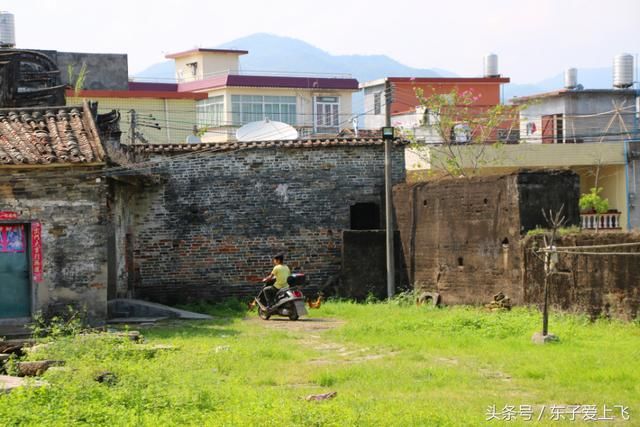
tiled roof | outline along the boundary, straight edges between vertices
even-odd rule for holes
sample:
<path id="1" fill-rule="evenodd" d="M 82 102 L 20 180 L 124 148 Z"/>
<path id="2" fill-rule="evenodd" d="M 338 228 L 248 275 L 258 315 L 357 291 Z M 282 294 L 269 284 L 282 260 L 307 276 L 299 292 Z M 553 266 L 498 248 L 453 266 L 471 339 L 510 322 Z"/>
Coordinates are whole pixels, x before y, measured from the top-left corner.
<path id="1" fill-rule="evenodd" d="M 238 142 L 214 143 L 186 144 L 154 144 L 134 145 L 133 150 L 139 153 L 181 153 L 201 151 L 210 151 L 214 152 L 253 149 L 284 148 L 305 148 L 346 147 L 381 146 L 385 143 L 381 138 L 328 138 L 326 139 L 286 140 L 274 141 Z M 402 140 L 397 140 L 393 142 L 395 146 L 404 146 L 409 142 Z M 128 145 L 128 149 L 132 148 Z"/>
<path id="2" fill-rule="evenodd" d="M 27 164 L 32 165 L 90 163 L 100 163 L 105 161 L 105 153 L 102 146 L 91 113 L 86 105 L 81 107 L 51 107 L 20 109 L 0 109 L 0 165 L 20 165 Z"/>

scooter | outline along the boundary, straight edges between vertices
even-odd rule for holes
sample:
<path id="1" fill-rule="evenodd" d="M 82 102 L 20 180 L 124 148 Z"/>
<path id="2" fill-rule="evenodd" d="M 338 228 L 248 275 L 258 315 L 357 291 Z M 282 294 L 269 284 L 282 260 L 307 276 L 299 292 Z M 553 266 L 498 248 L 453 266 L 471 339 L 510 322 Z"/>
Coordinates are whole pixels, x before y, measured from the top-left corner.
<path id="1" fill-rule="evenodd" d="M 258 314 L 261 319 L 268 320 L 273 315 L 277 315 L 290 318 L 289 319 L 294 321 L 299 319 L 299 316 L 308 315 L 304 302 L 304 295 L 298 288 L 304 284 L 306 279 L 304 273 L 294 273 L 286 280 L 289 286 L 278 290 L 274 298 L 274 301 L 270 306 L 264 290 L 267 286 L 271 286 L 275 283 L 275 279 L 268 280 L 262 279 L 264 285 L 260 292 L 255 298 L 256 305 L 258 306 Z"/>

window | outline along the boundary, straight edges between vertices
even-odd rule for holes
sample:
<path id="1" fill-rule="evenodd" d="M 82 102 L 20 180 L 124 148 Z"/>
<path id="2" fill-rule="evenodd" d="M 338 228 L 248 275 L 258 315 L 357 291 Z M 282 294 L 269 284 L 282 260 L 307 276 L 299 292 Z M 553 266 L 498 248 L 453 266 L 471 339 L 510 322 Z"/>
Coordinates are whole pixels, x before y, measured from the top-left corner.
<path id="1" fill-rule="evenodd" d="M 233 125 L 240 126 L 253 121 L 260 121 L 266 119 L 283 122 L 292 125 L 296 125 L 296 116 L 297 112 L 296 101 L 296 96 L 291 96 L 231 95 L 232 109 L 232 119 Z"/>
<path id="2" fill-rule="evenodd" d="M 352 230 L 363 230 L 380 229 L 380 209 L 377 203 L 356 203 L 350 207 L 350 222 Z"/>
<path id="3" fill-rule="evenodd" d="M 337 133 L 339 130 L 339 97 L 334 97 L 324 96 L 324 97 L 315 97 L 315 131 L 319 133 Z"/>
<path id="4" fill-rule="evenodd" d="M 379 93 L 374 93 L 374 114 L 376 115 L 380 115 L 381 113 L 381 92 L 377 92 Z"/>
<path id="5" fill-rule="evenodd" d="M 197 119 L 198 128 L 205 128 L 215 126 L 223 126 L 224 96 L 221 95 L 198 101 L 196 105 Z"/>
<path id="6" fill-rule="evenodd" d="M 564 143 L 563 118 L 563 114 L 556 114 L 554 115 L 546 115 L 542 116 L 542 143 Z"/>

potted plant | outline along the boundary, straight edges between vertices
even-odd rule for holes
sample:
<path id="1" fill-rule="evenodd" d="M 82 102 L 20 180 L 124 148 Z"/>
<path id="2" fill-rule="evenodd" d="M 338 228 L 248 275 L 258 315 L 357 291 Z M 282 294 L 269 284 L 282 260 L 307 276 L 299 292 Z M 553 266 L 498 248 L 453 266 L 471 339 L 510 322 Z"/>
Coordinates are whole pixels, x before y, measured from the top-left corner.
<path id="1" fill-rule="evenodd" d="M 582 194 L 579 200 L 579 206 L 582 212 L 586 214 L 596 214 L 596 231 L 599 227 L 600 223 L 600 215 L 609 211 L 609 204 L 608 199 L 603 198 L 599 195 L 603 190 L 602 186 L 598 188 L 594 187 L 591 188 L 589 193 Z"/>

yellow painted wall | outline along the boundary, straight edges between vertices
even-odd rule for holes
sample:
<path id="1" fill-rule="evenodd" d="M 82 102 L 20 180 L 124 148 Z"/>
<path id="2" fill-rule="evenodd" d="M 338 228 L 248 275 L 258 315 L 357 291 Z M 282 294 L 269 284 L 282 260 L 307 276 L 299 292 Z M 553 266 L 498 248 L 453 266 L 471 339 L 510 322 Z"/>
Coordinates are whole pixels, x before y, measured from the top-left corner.
<path id="1" fill-rule="evenodd" d="M 134 109 L 138 116 L 141 125 L 139 130 L 150 143 L 154 144 L 173 143 L 185 143 L 188 135 L 192 135 L 192 130 L 196 122 L 195 100 L 183 99 L 129 98 L 92 98 L 91 101 L 98 101 L 98 113 L 107 113 L 114 109 L 119 110 L 121 114 L 120 128 L 122 132 L 122 143 L 129 143 L 130 115 L 129 110 Z M 82 98 L 69 97 L 66 102 L 70 105 L 82 105 Z M 142 126 L 142 122 L 158 123 L 162 129 L 159 130 Z M 152 115 L 154 120 L 147 116 Z M 138 139 L 137 143 L 142 143 Z"/>
<path id="2" fill-rule="evenodd" d="M 220 74 L 239 69 L 239 55 L 231 53 L 199 52 L 187 56 L 175 58 L 175 76 L 178 81 L 185 82 L 196 80 L 201 80 L 216 74 Z M 193 77 L 192 68 L 186 65 L 193 62 L 197 63 L 196 75 Z"/>
<path id="3" fill-rule="evenodd" d="M 174 59 L 175 71 L 175 77 L 178 82 L 187 82 L 197 80 L 202 80 L 203 76 L 203 55 L 196 52 L 195 54 Z M 192 68 L 185 64 L 197 62 L 196 76 L 193 75 Z"/>

